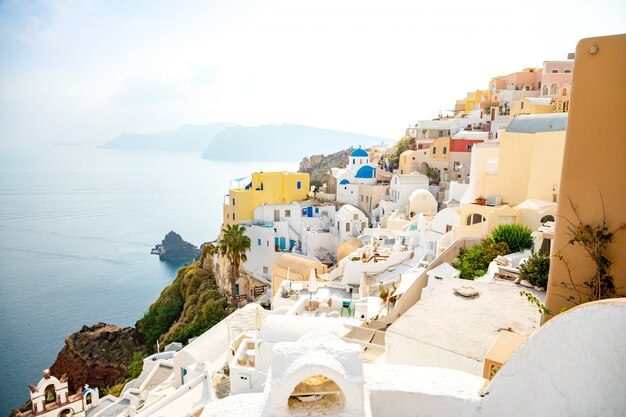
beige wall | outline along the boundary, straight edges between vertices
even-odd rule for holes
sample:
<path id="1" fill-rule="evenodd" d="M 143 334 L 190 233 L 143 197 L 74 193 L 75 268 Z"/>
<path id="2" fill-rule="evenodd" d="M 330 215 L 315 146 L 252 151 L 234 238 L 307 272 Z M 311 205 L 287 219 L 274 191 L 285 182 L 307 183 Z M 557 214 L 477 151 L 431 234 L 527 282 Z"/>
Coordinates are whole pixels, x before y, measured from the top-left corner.
<path id="1" fill-rule="evenodd" d="M 626 35 L 613 36 L 584 39 L 579 42 L 576 51 L 570 108 L 561 184 L 558 213 L 554 245 L 556 249 L 566 246 L 562 252 L 572 271 L 575 282 L 581 283 L 593 275 L 593 265 L 579 246 L 568 246 L 567 223 L 561 218 L 574 219 L 574 214 L 567 198 L 571 198 L 584 222 L 596 225 L 603 220 L 599 194 L 603 196 L 608 227 L 612 229 L 626 221 L 626 184 L 626 132 L 620 122 L 626 113 L 626 102 L 624 98 L 626 87 Z M 565 264 L 554 259 L 551 266 L 546 305 L 550 310 L 558 312 L 565 306 L 572 306 L 563 297 L 571 295 L 559 284 L 568 279 Z M 626 232 L 620 232 L 608 250 L 608 258 L 614 262 L 611 271 L 619 294 L 626 292 Z M 592 55 L 589 50 L 593 46 L 598 47 L 597 53 Z"/>
<path id="2" fill-rule="evenodd" d="M 515 205 L 529 199 L 553 200 L 553 186 L 559 187 L 565 139 L 565 131 L 560 132 L 540 132 L 533 134 L 504 132 L 500 139 L 500 145 L 497 175 L 485 174 L 483 191 L 477 185 L 477 193 L 487 195 L 500 195 L 503 203 Z M 480 177 L 476 177 L 479 182 Z"/>
<path id="3" fill-rule="evenodd" d="M 422 168 L 422 163 L 429 163 L 429 154 L 430 150 L 427 148 L 413 151 L 406 151 L 401 154 L 399 161 L 399 168 L 402 174 L 407 174 L 413 172 L 420 172 L 424 174 L 426 173 L 426 170 Z"/>

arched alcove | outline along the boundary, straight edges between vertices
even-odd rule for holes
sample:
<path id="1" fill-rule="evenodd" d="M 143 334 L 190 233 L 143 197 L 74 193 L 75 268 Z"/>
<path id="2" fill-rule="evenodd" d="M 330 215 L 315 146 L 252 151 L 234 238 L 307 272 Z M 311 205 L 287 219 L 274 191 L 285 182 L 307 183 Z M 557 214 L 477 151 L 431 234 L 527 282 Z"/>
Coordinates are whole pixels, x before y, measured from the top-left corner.
<path id="1" fill-rule="evenodd" d="M 345 406 L 345 395 L 337 383 L 329 377 L 319 374 L 305 378 L 295 386 L 288 400 L 288 408 L 291 413 L 298 415 L 302 413 L 314 413 L 318 410 L 323 410 L 327 412 L 337 413 L 343 410 Z"/>
<path id="2" fill-rule="evenodd" d="M 557 94 L 559 87 L 560 86 L 556 83 L 552 83 L 550 87 L 550 94 Z"/>
<path id="3" fill-rule="evenodd" d="M 90 405 L 92 403 L 93 399 L 92 392 L 88 392 L 85 397 L 85 401 L 86 405 Z"/>
<path id="4" fill-rule="evenodd" d="M 57 398 L 55 384 L 52 383 L 47 386 L 46 387 L 44 391 L 44 398 L 45 404 L 48 404 L 55 403 Z"/>
<path id="5" fill-rule="evenodd" d="M 73 414 L 72 410 L 69 408 L 63 410 L 57 415 L 60 417 L 71 417 Z"/>
<path id="6" fill-rule="evenodd" d="M 550 221 L 553 222 L 555 221 L 554 216 L 550 215 L 545 215 L 547 216 L 543 216 L 540 220 L 541 224 L 543 224 Z"/>

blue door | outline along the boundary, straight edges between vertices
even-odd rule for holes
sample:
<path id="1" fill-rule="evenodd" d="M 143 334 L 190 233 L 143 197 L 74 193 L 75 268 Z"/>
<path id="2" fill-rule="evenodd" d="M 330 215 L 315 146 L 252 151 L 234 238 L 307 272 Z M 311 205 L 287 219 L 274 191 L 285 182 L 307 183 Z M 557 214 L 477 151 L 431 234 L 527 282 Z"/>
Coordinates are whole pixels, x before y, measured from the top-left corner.
<path id="1" fill-rule="evenodd" d="M 307 217 L 313 217 L 313 207 L 311 206 L 307 208 Z"/>
<path id="2" fill-rule="evenodd" d="M 286 246 L 286 241 L 285 237 L 280 237 L 280 249 L 281 251 L 285 250 Z"/>

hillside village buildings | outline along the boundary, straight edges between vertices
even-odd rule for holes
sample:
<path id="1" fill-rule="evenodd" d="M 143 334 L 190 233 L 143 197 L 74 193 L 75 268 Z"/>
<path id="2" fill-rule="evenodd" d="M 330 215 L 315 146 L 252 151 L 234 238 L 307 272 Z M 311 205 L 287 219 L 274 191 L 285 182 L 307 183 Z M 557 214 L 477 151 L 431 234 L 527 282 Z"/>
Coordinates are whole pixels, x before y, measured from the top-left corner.
<path id="1" fill-rule="evenodd" d="M 624 135 L 611 122 L 625 110 L 621 92 L 626 91 L 626 35 L 581 40 L 576 51 L 576 72 L 585 75 L 572 84 L 572 62 L 546 61 L 543 66 L 491 79 L 488 89 L 475 91 L 456 104 L 458 115 L 414 126 L 415 149 L 402 153 L 387 190 L 370 210 L 360 209 L 360 187 L 376 187 L 378 166 L 366 149 L 355 149 L 347 167 L 333 169 L 338 185 L 335 201 L 319 201 L 311 191 L 306 173 L 254 173 L 248 187 L 231 189 L 224 207 L 224 224 L 242 224 L 253 244 L 243 271 L 271 288 L 263 297 L 272 304 L 269 310 L 251 301 L 178 351 L 159 352 L 145 359 L 141 376 L 125 385 L 120 397 L 106 396 L 86 407 L 86 392 L 75 394 L 77 409 L 67 408 L 66 388 L 58 384 L 55 411 L 71 410 L 64 416 L 115 417 L 291 416 L 295 415 L 485 417 L 541 415 L 555 416 L 622 415 L 626 407 L 624 394 L 626 299 L 620 298 L 582 304 L 554 317 L 542 316 L 520 293 L 520 284 L 495 277 L 493 269 L 474 281 L 462 280 L 452 264 L 462 251 L 472 248 L 498 224 L 523 224 L 535 231 L 536 251 L 546 250 L 541 240 L 555 238 L 555 245 L 567 246 L 567 228 L 554 219 L 560 214 L 573 216 L 564 199 L 573 197 L 588 219 L 600 217 L 589 200 L 600 191 L 612 225 L 623 222 L 624 186 Z M 547 292 L 530 288 L 527 293 L 559 312 L 568 293 L 557 283 L 567 279 L 563 266 L 552 262 Z M 626 257 L 626 241 L 620 236 L 610 256 L 615 260 Z M 519 252 L 502 257 L 506 268 L 530 254 Z M 578 269 L 589 268 L 578 252 L 567 252 Z M 624 285 L 624 263 L 615 263 L 617 285 Z M 547 113 L 537 107 L 549 99 L 562 100 Z M 36 399 L 47 390 L 45 380 L 31 390 Z M 590 151 L 589 134 L 594 133 L 602 146 Z M 577 113 L 568 114 L 570 95 Z M 596 117 L 608 107 L 612 110 L 604 119 Z M 31 415 L 41 415 L 36 400 Z M 594 175 L 599 171 L 604 179 L 600 185 Z M 378 159 L 387 151 L 377 147 Z"/>

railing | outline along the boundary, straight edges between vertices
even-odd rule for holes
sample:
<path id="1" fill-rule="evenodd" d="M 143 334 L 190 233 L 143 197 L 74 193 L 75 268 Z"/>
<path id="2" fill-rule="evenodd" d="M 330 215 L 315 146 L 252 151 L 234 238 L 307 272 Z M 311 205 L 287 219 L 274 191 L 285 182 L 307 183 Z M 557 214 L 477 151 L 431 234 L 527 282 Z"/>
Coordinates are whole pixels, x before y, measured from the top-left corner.
<path id="1" fill-rule="evenodd" d="M 254 299 L 264 294 L 266 290 L 267 286 L 257 286 L 252 289 L 252 295 Z"/>

